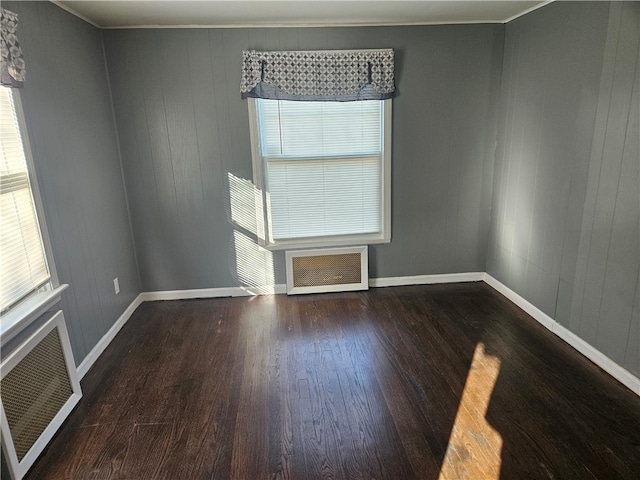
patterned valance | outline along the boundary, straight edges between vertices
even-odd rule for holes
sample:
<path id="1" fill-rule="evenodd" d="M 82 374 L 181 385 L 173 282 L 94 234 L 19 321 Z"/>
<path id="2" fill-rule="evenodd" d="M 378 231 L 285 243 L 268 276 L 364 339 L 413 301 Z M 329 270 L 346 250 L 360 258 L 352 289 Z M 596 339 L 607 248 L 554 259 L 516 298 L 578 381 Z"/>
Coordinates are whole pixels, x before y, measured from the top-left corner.
<path id="1" fill-rule="evenodd" d="M 18 16 L 14 13 L 0 7 L 0 83 L 4 86 L 21 88 L 23 86 L 26 71 L 21 49 L 17 37 Z"/>
<path id="2" fill-rule="evenodd" d="M 394 52 L 390 49 L 384 50 L 320 51 L 243 51 L 243 61 L 241 85 L 241 98 L 251 97 L 288 100 L 349 101 L 362 100 L 382 100 L 395 96 L 394 68 Z"/>

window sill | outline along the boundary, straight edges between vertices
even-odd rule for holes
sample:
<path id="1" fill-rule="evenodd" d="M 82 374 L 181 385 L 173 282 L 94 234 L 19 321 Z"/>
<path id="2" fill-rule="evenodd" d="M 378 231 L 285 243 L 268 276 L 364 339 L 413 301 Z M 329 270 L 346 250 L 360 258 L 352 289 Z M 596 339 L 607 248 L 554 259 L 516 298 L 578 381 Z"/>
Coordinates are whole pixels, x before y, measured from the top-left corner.
<path id="1" fill-rule="evenodd" d="M 390 243 L 391 238 L 380 235 L 350 235 L 352 236 L 328 237 L 322 237 L 306 239 L 282 240 L 272 243 L 264 243 L 259 241 L 260 246 L 271 251 L 300 249 L 313 248 L 320 248 L 339 247 L 357 245 L 368 245 Z"/>
<path id="2" fill-rule="evenodd" d="M 50 290 L 37 293 L 29 297 L 0 317 L 0 346 L 4 346 L 54 305 L 59 302 L 63 291 L 69 286 L 66 283 Z"/>

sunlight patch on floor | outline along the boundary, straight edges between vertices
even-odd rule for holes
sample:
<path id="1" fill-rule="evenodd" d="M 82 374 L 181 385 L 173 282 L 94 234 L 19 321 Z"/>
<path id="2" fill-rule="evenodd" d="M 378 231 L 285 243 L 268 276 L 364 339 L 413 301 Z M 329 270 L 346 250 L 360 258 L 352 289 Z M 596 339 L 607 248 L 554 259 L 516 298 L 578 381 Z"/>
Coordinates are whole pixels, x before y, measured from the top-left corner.
<path id="1" fill-rule="evenodd" d="M 438 480 L 469 479 L 498 480 L 500 475 L 502 439 L 499 433 L 489 425 L 485 418 L 487 410 L 500 368 L 500 361 L 496 358 L 486 354 L 483 343 L 478 343 L 476 347 L 450 437 L 448 446 Z"/>

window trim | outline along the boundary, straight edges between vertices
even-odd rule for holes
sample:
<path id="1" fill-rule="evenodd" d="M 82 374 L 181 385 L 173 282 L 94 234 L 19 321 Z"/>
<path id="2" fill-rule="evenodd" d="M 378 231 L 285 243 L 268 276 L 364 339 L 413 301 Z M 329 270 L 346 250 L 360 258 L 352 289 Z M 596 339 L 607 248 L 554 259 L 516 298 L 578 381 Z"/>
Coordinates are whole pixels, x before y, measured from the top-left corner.
<path id="1" fill-rule="evenodd" d="M 265 162 L 262 156 L 260 142 L 260 129 L 258 123 L 258 111 L 256 98 L 248 98 L 248 105 L 251 147 L 253 175 L 254 184 L 257 190 L 255 201 L 258 245 L 269 250 L 283 250 L 299 248 L 313 248 L 345 246 L 359 244 L 376 244 L 389 243 L 391 239 L 391 161 L 392 119 L 392 99 L 381 100 L 383 104 L 382 160 L 383 166 L 381 171 L 382 179 L 382 231 L 378 233 L 313 237 L 271 241 L 270 228 L 268 218 L 268 200 L 265 185 Z"/>
<path id="2" fill-rule="evenodd" d="M 47 224 L 34 161 L 31 146 L 20 90 L 13 88 L 11 92 L 21 139 L 25 157 L 32 196 L 41 238 L 50 278 L 48 282 L 38 289 L 26 295 L 0 316 L 0 329 L 1 345 L 5 345 L 33 322 L 46 311 L 60 301 L 62 292 L 67 288 L 67 284 L 60 284 L 54 260 L 52 247 Z"/>

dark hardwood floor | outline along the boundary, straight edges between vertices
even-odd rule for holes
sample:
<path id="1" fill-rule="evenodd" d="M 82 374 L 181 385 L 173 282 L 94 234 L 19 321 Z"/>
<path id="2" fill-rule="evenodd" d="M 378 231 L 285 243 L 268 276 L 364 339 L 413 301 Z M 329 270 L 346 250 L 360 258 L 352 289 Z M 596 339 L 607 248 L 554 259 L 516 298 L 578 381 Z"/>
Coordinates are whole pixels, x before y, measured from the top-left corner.
<path id="1" fill-rule="evenodd" d="M 30 472 L 28 479 L 394 479 L 596 479 L 638 478 L 640 470 L 640 399 L 482 282 L 459 284 L 371 289 L 367 292 L 297 296 L 274 296 L 143 303 L 83 380 L 84 398 Z"/>

